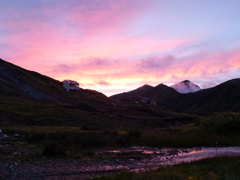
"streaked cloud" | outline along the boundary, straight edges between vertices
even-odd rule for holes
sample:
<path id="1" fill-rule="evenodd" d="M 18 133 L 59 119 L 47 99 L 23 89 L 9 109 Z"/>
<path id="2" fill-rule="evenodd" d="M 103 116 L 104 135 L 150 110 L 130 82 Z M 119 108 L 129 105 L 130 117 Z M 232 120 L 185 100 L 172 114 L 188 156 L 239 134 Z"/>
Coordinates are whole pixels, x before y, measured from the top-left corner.
<path id="1" fill-rule="evenodd" d="M 105 87 L 106 87 L 110 85 L 110 83 L 102 80 L 101 79 L 99 82 L 96 83 L 102 86 Z"/>
<path id="2" fill-rule="evenodd" d="M 141 60 L 140 67 L 145 70 L 145 69 L 147 70 L 156 71 L 163 70 L 169 67 L 174 61 L 174 57 L 170 55 L 166 55 L 162 57 L 157 56 L 149 57 L 148 57 Z"/>

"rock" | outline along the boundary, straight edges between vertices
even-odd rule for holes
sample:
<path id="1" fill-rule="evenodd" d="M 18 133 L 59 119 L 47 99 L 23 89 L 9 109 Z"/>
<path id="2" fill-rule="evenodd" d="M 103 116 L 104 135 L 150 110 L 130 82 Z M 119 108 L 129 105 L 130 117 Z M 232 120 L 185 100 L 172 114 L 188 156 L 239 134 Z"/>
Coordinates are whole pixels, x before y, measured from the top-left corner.
<path id="1" fill-rule="evenodd" d="M 3 133 L 2 139 L 5 140 L 9 138 L 8 135 L 4 134 Z"/>
<path id="2" fill-rule="evenodd" d="M 19 137 L 19 134 L 14 134 L 14 137 Z"/>

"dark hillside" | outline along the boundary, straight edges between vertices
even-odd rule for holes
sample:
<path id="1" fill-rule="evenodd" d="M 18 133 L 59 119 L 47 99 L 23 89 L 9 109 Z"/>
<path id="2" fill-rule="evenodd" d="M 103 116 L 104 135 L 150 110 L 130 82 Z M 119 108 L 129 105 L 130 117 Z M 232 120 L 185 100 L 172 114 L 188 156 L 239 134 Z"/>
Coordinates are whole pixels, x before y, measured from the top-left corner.
<path id="1" fill-rule="evenodd" d="M 174 89 L 163 84 L 159 84 L 158 86 L 150 88 L 141 95 L 149 98 L 156 101 L 158 106 L 165 109 L 169 109 L 177 112 L 184 113 L 198 114 L 202 115 L 206 115 L 210 114 L 214 112 L 235 111 L 240 111 L 240 78 L 236 79 L 233 79 L 218 85 L 218 86 L 212 88 L 200 90 L 194 93 L 180 94 Z M 117 95 L 111 96 L 117 98 L 123 98 L 127 99 L 132 96 L 133 91 L 135 94 L 133 95 L 138 95 L 135 90 L 129 92 Z"/>
<path id="2" fill-rule="evenodd" d="M 14 65 L 10 63 L 0 60 L 0 80 L 1 84 L 0 91 L 1 95 L 9 95 L 17 97 L 24 99 L 28 98 L 41 99 L 45 99 L 51 101 L 56 101 L 59 99 L 56 95 L 60 95 L 61 90 L 64 90 L 61 88 L 61 84 L 60 82 L 42 75 L 38 73 L 30 71 L 28 71 L 20 67 Z"/>
<path id="3" fill-rule="evenodd" d="M 84 89 L 74 92 L 69 92 L 63 88 L 62 83 L 49 77 L 45 76 L 33 71 L 29 71 L 0 59 L 0 124 L 11 125 L 58 125 L 81 126 L 93 128 L 127 127 L 163 127 L 171 125 L 176 125 L 187 124 L 193 121 L 195 117 L 184 114 L 174 113 L 170 111 L 164 111 L 158 107 L 145 107 L 128 102 L 109 98 L 103 94 L 94 90 Z M 152 86 L 144 86 L 143 89 L 148 89 Z"/>
<path id="4" fill-rule="evenodd" d="M 180 94 L 174 89 L 163 84 L 160 84 L 158 85 L 145 93 L 142 95 L 144 96 L 157 101 L 158 103 L 162 98 L 171 96 L 176 97 Z"/>
<path id="5" fill-rule="evenodd" d="M 233 79 L 219 85 L 215 87 L 198 91 L 194 93 L 183 94 L 175 93 L 165 87 L 166 91 L 164 93 L 161 88 L 158 90 L 153 88 L 151 93 L 150 91 L 144 95 L 157 101 L 158 106 L 169 109 L 179 112 L 199 114 L 205 115 L 210 114 L 214 112 L 235 111 L 240 111 L 240 79 Z"/>
<path id="6" fill-rule="evenodd" d="M 205 114 L 209 114 L 213 112 L 235 111 L 240 111 L 240 79 L 233 79 L 219 85 L 215 87 L 198 91 L 198 92 L 186 94 L 173 109 L 183 112 L 192 113 Z"/>
<path id="7" fill-rule="evenodd" d="M 26 70 L 20 67 L 7 62 L 0 59 L 0 81 L 1 85 L 0 90 L 0 95 L 8 95 L 24 99 L 28 99 L 43 100 L 50 102 L 59 103 L 76 103 L 76 98 L 72 93 L 68 93 L 63 87 L 61 82 L 36 72 Z M 98 92 L 87 90 L 82 89 L 79 95 L 90 94 L 95 94 L 104 96 L 107 99 L 104 95 Z"/>

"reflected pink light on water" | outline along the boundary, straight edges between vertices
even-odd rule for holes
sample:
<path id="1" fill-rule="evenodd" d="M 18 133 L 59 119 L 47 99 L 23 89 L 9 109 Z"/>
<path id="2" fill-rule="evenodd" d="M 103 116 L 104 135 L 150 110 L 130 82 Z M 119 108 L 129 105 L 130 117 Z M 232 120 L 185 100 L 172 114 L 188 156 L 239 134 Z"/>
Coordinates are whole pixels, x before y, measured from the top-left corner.
<path id="1" fill-rule="evenodd" d="M 129 159 L 119 163 L 116 168 L 116 164 L 112 163 L 112 167 L 111 165 L 102 166 L 103 169 L 120 169 L 137 172 L 144 171 L 152 169 L 156 169 L 160 166 L 173 165 L 181 163 L 187 163 L 193 161 L 201 160 L 202 159 L 216 156 L 216 147 L 209 147 L 187 148 L 162 148 L 162 149 L 146 147 L 131 147 L 133 148 L 128 148 L 117 150 L 105 151 L 105 152 L 112 153 L 118 153 L 120 154 L 124 152 L 139 152 L 143 154 L 152 154 L 152 157 L 150 158 L 143 159 L 139 160 Z M 220 147 L 222 148 L 217 148 L 217 155 L 220 156 L 226 155 L 231 156 L 235 156 L 240 155 L 240 147 Z"/>

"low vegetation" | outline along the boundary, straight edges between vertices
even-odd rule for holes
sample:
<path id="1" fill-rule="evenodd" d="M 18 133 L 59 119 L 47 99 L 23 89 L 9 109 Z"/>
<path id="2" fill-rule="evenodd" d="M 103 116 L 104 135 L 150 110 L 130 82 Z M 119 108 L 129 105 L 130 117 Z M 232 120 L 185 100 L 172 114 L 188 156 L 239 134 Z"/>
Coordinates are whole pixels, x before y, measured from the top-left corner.
<path id="1" fill-rule="evenodd" d="M 196 122 L 196 125 L 201 125 L 205 128 L 210 131 L 214 131 L 218 133 L 226 133 L 239 132 L 240 130 L 240 112 L 226 112 L 222 113 L 215 113 L 210 116 L 207 117 L 198 122 Z"/>
<path id="2" fill-rule="evenodd" d="M 97 149 L 126 147 L 131 146 L 148 146 L 161 148 L 164 147 L 183 147 L 206 146 L 215 146 L 217 141 L 219 146 L 240 146 L 240 134 L 239 129 L 240 113 L 227 112 L 223 113 L 216 113 L 207 117 L 202 117 L 198 119 L 192 124 L 178 127 L 156 128 L 133 128 L 121 127 L 113 129 L 101 128 L 97 128 L 89 126 L 79 126 L 74 127 L 68 126 L 1 126 L 2 131 L 12 137 L 16 132 L 21 136 L 17 138 L 11 138 L 1 142 L 3 146 L 7 144 L 15 148 L 12 152 L 7 149 L 0 149 L 0 159 L 5 160 L 16 160 L 57 159 L 78 159 L 87 160 L 92 159 L 102 161 L 106 159 L 114 160 L 115 157 L 113 153 L 96 154 L 95 150 Z M 214 157 L 216 158 L 204 159 L 196 162 L 186 163 L 169 167 L 162 167 L 158 169 L 139 173 L 129 172 L 124 172 L 119 174 L 101 177 L 94 180 L 133 180 L 150 179 L 154 180 L 163 179 L 183 180 L 187 179 L 192 180 L 217 179 L 227 180 L 232 178 L 239 177 L 240 161 L 240 157 Z M 139 160 L 147 157 L 138 152 L 125 153 L 118 154 L 118 159 L 134 159 Z M 15 152 L 21 152 L 20 154 L 12 155 Z M 19 141 L 25 144 L 18 145 Z M 32 150 L 28 149 L 33 146 Z"/>
<path id="3" fill-rule="evenodd" d="M 115 148 L 133 146 L 145 146 L 162 148 L 163 147 L 180 147 L 215 146 L 217 141 L 219 146 L 240 146 L 239 117 L 239 113 L 234 113 L 228 112 L 226 113 L 218 113 L 208 117 L 204 117 L 195 121 L 195 123 L 189 125 L 177 127 L 159 128 L 152 129 L 152 128 L 141 129 L 127 128 L 111 129 L 99 128 L 97 129 L 84 126 L 80 127 L 58 126 L 6 126 L 2 127 L 3 133 L 10 134 L 19 133 L 21 138 L 15 139 L 15 143 L 18 141 L 27 142 L 30 144 L 36 145 L 36 156 L 57 157 L 62 157 L 75 158 L 77 154 L 83 157 L 85 154 L 81 152 L 97 148 L 105 148 L 110 147 Z"/>

